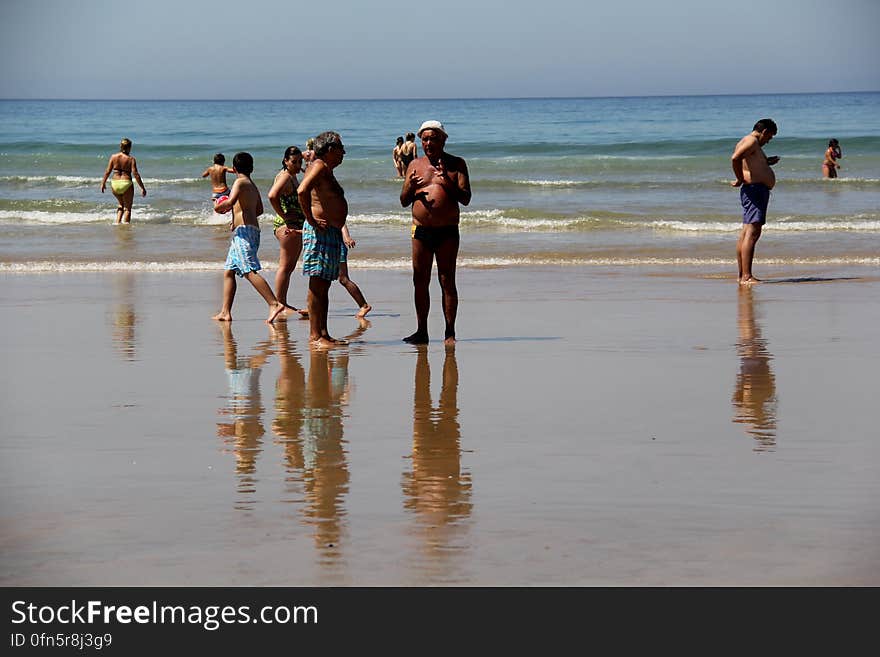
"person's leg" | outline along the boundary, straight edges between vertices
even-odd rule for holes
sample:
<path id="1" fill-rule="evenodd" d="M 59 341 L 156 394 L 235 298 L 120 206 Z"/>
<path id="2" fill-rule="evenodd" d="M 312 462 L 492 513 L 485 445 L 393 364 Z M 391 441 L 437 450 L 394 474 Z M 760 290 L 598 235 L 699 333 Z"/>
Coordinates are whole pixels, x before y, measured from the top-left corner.
<path id="1" fill-rule="evenodd" d="M 415 344 L 423 344 L 429 342 L 427 324 L 430 305 L 429 287 L 432 270 L 434 254 L 421 240 L 412 238 L 412 262 L 413 270 L 414 302 L 417 321 L 417 331 L 411 335 L 403 338 L 404 341 Z"/>
<path id="2" fill-rule="evenodd" d="M 327 328 L 328 298 L 328 293 L 331 281 L 315 276 L 310 276 L 309 281 L 308 304 L 310 327 L 310 342 L 319 346 L 332 346 L 337 343 L 329 336 Z"/>
<path id="3" fill-rule="evenodd" d="M 341 262 L 339 266 L 339 282 L 348 292 L 358 306 L 359 310 L 356 314 L 356 317 L 361 318 L 365 317 L 367 313 L 371 310 L 371 306 L 367 302 L 357 284 L 349 278 L 348 274 L 347 263 Z"/>
<path id="4" fill-rule="evenodd" d="M 746 228 L 747 224 L 743 224 L 737 240 L 736 251 L 736 257 L 738 268 L 738 282 L 742 281 L 743 270 L 742 255 L 743 244 L 746 233 Z"/>
<path id="5" fill-rule="evenodd" d="M 124 210 L 122 214 L 122 223 L 126 224 L 130 223 L 134 194 L 134 185 L 133 183 L 123 195 L 123 204 Z"/>
<path id="6" fill-rule="evenodd" d="M 116 219 L 115 224 L 121 224 L 124 211 L 124 195 L 119 195 L 114 192 L 113 193 L 117 201 L 116 215 Z"/>
<path id="7" fill-rule="evenodd" d="M 232 321 L 231 311 L 237 287 L 236 277 L 234 271 L 230 270 L 225 270 L 223 284 L 223 297 L 221 311 L 211 318 L 220 321 Z"/>
<path id="8" fill-rule="evenodd" d="M 751 284 L 760 281 L 752 275 L 752 266 L 756 244 L 762 232 L 762 224 L 744 224 L 741 236 L 741 262 L 742 270 L 740 280 L 740 284 Z"/>
<path id="9" fill-rule="evenodd" d="M 287 302 L 287 295 L 289 290 L 291 275 L 295 268 L 302 249 L 302 233 L 292 232 L 284 234 L 286 227 L 281 226 L 276 232 L 279 242 L 280 251 L 279 264 L 275 279 L 275 290 L 278 301 L 291 310 L 298 310 Z"/>
<path id="10" fill-rule="evenodd" d="M 446 326 L 444 339 L 447 345 L 455 343 L 455 324 L 457 315 L 458 297 L 455 276 L 456 265 L 460 239 L 457 234 L 444 240 L 438 247 L 436 253 L 438 276 L 443 296 L 443 309 Z"/>
<path id="11" fill-rule="evenodd" d="M 276 298 L 269 285 L 257 271 L 251 271 L 244 275 L 248 280 L 267 303 L 269 307 L 269 313 L 266 322 L 271 324 L 275 319 L 285 308 Z"/>

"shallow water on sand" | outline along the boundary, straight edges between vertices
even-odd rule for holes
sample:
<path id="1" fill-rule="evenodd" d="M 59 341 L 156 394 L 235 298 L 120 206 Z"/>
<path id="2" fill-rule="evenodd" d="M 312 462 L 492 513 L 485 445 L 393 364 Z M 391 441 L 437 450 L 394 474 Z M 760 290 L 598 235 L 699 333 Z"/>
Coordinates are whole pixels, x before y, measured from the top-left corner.
<path id="1" fill-rule="evenodd" d="M 749 291 L 711 273 L 699 278 L 679 271 L 549 267 L 460 272 L 459 344 L 449 352 L 437 341 L 419 349 L 398 341 L 413 328 L 407 272 L 361 271 L 355 276 L 375 309 L 361 326 L 344 291 L 332 288 L 330 330 L 352 344 L 326 353 L 308 350 L 306 321 L 267 328 L 262 303 L 248 287 L 240 287 L 231 327 L 208 320 L 219 299 L 219 275 L 166 273 L 3 275 L 1 339 L 8 373 L 0 395 L 3 421 L 0 465 L 3 541 L 0 581 L 8 585 L 188 585 L 879 584 L 880 466 L 875 407 L 880 284 L 860 270 L 788 271 Z M 430 330 L 441 336 L 437 289 Z"/>

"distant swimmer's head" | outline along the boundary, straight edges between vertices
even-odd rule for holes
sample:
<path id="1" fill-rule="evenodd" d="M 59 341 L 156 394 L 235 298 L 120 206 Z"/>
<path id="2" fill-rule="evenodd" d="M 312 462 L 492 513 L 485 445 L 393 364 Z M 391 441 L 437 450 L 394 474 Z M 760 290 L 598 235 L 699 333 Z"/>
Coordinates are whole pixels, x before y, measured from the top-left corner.
<path id="1" fill-rule="evenodd" d="M 302 152 L 297 146 L 289 146 L 285 151 L 282 163 L 282 170 L 288 169 L 289 165 L 296 162 L 298 160 L 301 164 L 303 156 Z"/>
<path id="2" fill-rule="evenodd" d="M 833 138 L 829 140 L 828 146 L 831 147 L 837 147 L 839 146 L 839 142 L 837 139 Z"/>
<path id="3" fill-rule="evenodd" d="M 233 167 L 237 173 L 240 173 L 249 176 L 253 172 L 254 166 L 253 156 L 246 152 L 240 152 L 235 154 L 233 161 Z"/>
<path id="4" fill-rule="evenodd" d="M 127 138 L 122 138 L 120 142 L 120 151 L 126 154 L 130 153 L 132 145 L 132 141 Z"/>
<path id="5" fill-rule="evenodd" d="M 306 146 L 307 150 L 314 150 L 315 140 L 316 139 L 312 137 L 307 139 Z"/>
<path id="6" fill-rule="evenodd" d="M 409 141 L 414 141 L 416 136 L 414 133 L 410 132 L 409 131 L 406 135 L 406 140 Z"/>
<path id="7" fill-rule="evenodd" d="M 219 165 L 224 165 L 225 163 L 225 157 L 223 153 L 218 153 L 213 156 L 213 163 Z"/>
<path id="8" fill-rule="evenodd" d="M 402 136 L 398 136 L 400 137 L 397 137 L 396 142 L 397 145 L 401 145 L 404 143 L 404 139 Z"/>

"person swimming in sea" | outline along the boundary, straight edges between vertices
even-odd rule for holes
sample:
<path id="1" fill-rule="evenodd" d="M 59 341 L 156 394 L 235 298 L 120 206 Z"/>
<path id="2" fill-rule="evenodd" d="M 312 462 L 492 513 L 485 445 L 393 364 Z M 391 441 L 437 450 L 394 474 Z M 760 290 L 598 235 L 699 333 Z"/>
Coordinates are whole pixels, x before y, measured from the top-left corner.
<path id="1" fill-rule="evenodd" d="M 205 169 L 201 177 L 203 178 L 210 177 L 212 185 L 212 202 L 216 203 L 221 197 L 228 197 L 230 190 L 226 178 L 226 174 L 236 174 L 233 168 L 225 166 L 225 157 L 223 153 L 216 153 L 213 158 L 213 164 Z"/>
<path id="2" fill-rule="evenodd" d="M 112 171 L 114 176 L 110 181 L 112 191 L 118 202 L 115 224 L 129 224 L 131 220 L 131 214 L 134 196 L 133 177 L 141 188 L 144 198 L 147 193 L 137 168 L 136 159 L 130 155 L 132 142 L 129 138 L 123 138 L 120 142 L 120 152 L 114 154 L 110 157 L 101 182 L 101 193 L 105 193 L 106 183 Z"/>
<path id="3" fill-rule="evenodd" d="M 839 143 L 837 139 L 831 138 L 828 144 L 828 147 L 824 155 L 824 159 L 822 167 L 824 178 L 834 179 L 838 177 L 837 170 L 841 168 L 837 162 L 842 156 L 842 152 Z"/>

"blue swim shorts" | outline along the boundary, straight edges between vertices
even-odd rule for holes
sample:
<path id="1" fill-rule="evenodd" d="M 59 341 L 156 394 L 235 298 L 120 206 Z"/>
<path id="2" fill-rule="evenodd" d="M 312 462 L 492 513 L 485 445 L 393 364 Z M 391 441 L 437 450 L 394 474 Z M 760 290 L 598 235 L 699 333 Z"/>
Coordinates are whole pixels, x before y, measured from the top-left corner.
<path id="1" fill-rule="evenodd" d="M 753 184 L 742 184 L 740 191 L 741 201 L 743 208 L 743 223 L 762 225 L 766 222 L 766 215 L 770 197 L 770 191 L 768 187 L 762 183 L 755 183 Z"/>
<path id="2" fill-rule="evenodd" d="M 237 227 L 233 233 L 231 242 L 224 269 L 234 271 L 239 276 L 243 276 L 248 273 L 258 271 L 262 268 L 258 259 L 257 254 L 260 242 L 260 229 L 254 226 L 242 225 Z"/>
<path id="3" fill-rule="evenodd" d="M 316 230 L 310 223 L 306 222 L 303 228 L 303 260 L 302 271 L 305 276 L 314 276 L 331 281 L 338 279 L 339 273 L 339 267 L 343 243 L 341 228 L 329 227 L 322 231 Z"/>

